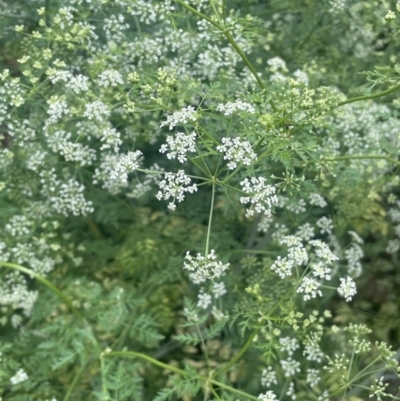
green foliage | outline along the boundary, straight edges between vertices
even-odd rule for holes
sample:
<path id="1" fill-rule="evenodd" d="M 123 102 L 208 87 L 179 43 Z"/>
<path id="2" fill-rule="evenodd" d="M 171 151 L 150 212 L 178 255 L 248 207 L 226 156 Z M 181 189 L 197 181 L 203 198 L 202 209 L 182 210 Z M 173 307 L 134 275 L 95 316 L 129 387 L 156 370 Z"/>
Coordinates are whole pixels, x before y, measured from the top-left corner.
<path id="1" fill-rule="evenodd" d="M 399 398 L 398 388 L 398 349 L 400 338 L 399 294 L 400 206 L 399 66 L 397 62 L 399 6 L 388 0 L 278 0 L 183 0 L 161 1 L 47 0 L 0 2 L 0 229 L 0 397 L 1 401 L 246 400 L 349 400 Z"/>

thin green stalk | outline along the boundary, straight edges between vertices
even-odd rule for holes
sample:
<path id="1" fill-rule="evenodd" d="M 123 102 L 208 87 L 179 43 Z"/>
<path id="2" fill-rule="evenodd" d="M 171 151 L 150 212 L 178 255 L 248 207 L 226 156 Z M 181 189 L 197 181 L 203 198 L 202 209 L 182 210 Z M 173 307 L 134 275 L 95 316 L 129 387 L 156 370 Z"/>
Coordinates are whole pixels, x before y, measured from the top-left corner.
<path id="1" fill-rule="evenodd" d="M 102 384 L 102 393 L 103 393 L 102 397 L 102 401 L 106 401 L 110 400 L 110 395 L 109 393 L 106 385 L 104 372 L 105 370 L 104 358 L 104 354 L 102 352 L 100 355 L 101 372 Z M 105 399 L 103 398 L 104 396 L 108 398 Z"/>
<path id="2" fill-rule="evenodd" d="M 194 8 L 185 3 L 184 1 L 180 0 L 174 0 L 175 2 L 179 4 L 186 9 L 199 17 L 205 20 L 217 28 L 222 31 L 224 30 L 223 26 L 222 26 L 218 23 L 214 21 L 210 18 L 208 17 L 204 14 L 198 11 Z"/>
<path id="3" fill-rule="evenodd" d="M 78 370 L 75 375 L 72 381 L 68 387 L 67 393 L 65 395 L 63 399 L 63 401 L 68 401 L 79 379 L 84 371 L 85 371 L 88 361 L 86 361 Z"/>
<path id="4" fill-rule="evenodd" d="M 349 99 L 338 103 L 337 107 L 339 107 L 346 104 L 355 102 L 360 101 L 378 98 L 381 97 L 391 94 L 399 90 L 400 90 L 400 84 L 398 84 L 384 91 L 371 95 L 360 96 Z"/>
<path id="5" fill-rule="evenodd" d="M 213 377 L 215 377 L 228 369 L 236 363 L 243 355 L 251 345 L 253 341 L 253 340 L 258 333 L 260 331 L 261 327 L 257 328 L 256 328 L 250 336 L 245 344 L 239 352 L 230 362 L 225 365 L 214 374 Z M 270 310 L 266 316 L 268 319 L 271 315 L 280 304 L 292 290 L 289 290 Z"/>
<path id="6" fill-rule="evenodd" d="M 204 14 L 198 11 L 181 0 L 173 0 L 189 11 L 201 18 L 207 21 L 221 31 L 225 36 L 229 42 L 239 55 L 243 61 L 252 73 L 257 82 L 261 89 L 265 90 L 267 89 L 264 84 L 254 67 L 240 47 L 236 42 L 230 33 L 225 27 L 209 18 Z M 271 99 L 269 102 L 274 112 L 276 112 L 277 108 Z"/>
<path id="7" fill-rule="evenodd" d="M 144 354 L 132 351 L 118 351 L 116 352 L 105 353 L 103 356 L 106 357 L 112 357 L 116 356 L 127 357 L 134 357 L 142 359 L 147 361 L 157 366 L 170 371 L 185 376 L 189 373 L 185 371 L 174 366 L 169 365 L 159 361 Z M 257 401 L 259 399 L 256 397 L 231 387 L 213 379 L 201 376 L 197 376 L 198 379 L 202 381 L 211 383 L 219 387 L 238 395 Z"/>
<path id="8" fill-rule="evenodd" d="M 212 221 L 214 205 L 215 195 L 215 183 L 213 179 L 212 186 L 212 196 L 210 209 L 208 225 L 207 232 L 206 244 L 205 251 L 205 256 L 207 259 L 207 257 L 209 253 L 209 245 L 211 230 Z"/>
<path id="9" fill-rule="evenodd" d="M 73 305 L 70 299 L 60 290 L 49 281 L 37 273 L 29 269 L 17 264 L 5 262 L 0 261 L 0 266 L 14 270 L 19 271 L 33 277 L 46 286 L 58 296 L 61 300 L 65 302 L 72 312 L 78 317 L 84 319 L 80 313 Z"/>
<path id="10" fill-rule="evenodd" d="M 259 332 L 260 328 L 256 328 L 250 336 L 245 344 L 239 352 L 230 362 L 225 365 L 214 374 L 213 377 L 217 376 L 221 373 L 227 370 L 235 364 L 240 359 L 250 346 L 258 332 Z"/>

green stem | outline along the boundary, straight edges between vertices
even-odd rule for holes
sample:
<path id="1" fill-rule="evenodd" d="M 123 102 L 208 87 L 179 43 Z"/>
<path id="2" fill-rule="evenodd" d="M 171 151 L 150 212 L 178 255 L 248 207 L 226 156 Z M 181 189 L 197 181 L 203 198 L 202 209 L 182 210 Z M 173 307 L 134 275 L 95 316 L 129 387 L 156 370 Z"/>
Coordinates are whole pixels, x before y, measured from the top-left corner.
<path id="1" fill-rule="evenodd" d="M 214 377 L 218 376 L 221 373 L 227 370 L 235 364 L 240 359 L 250 346 L 258 332 L 259 332 L 260 328 L 256 328 L 250 336 L 245 344 L 239 352 L 231 361 L 216 372 L 213 376 Z"/>
<path id="2" fill-rule="evenodd" d="M 253 340 L 258 333 L 260 331 L 261 327 L 257 327 L 253 332 L 245 344 L 239 352 L 229 363 L 225 365 L 214 374 L 213 377 L 215 377 L 228 369 L 238 361 L 252 344 Z M 282 296 L 280 300 L 273 306 L 265 317 L 269 318 L 275 310 L 281 303 L 286 297 L 287 295 L 291 293 L 292 289 L 290 289 L 286 294 Z"/>
<path id="3" fill-rule="evenodd" d="M 211 227 L 213 214 L 214 205 L 215 195 L 215 183 L 213 180 L 212 187 L 212 196 L 210 209 L 208 226 L 207 230 L 207 234 L 205 252 L 206 259 L 209 253 L 209 243 L 211 231 Z"/>
<path id="4" fill-rule="evenodd" d="M 339 107 L 346 104 L 355 102 L 360 101 L 382 97 L 393 93 L 399 90 L 400 90 L 400 84 L 397 85 L 392 87 L 387 89 L 387 90 L 371 95 L 360 96 L 349 99 L 338 103 L 337 107 Z"/>
<path id="5" fill-rule="evenodd" d="M 78 370 L 75 375 L 73 379 L 68 388 L 67 392 L 64 397 L 63 400 L 64 401 L 68 401 L 80 377 L 86 368 L 88 361 L 86 361 Z"/>
<path id="6" fill-rule="evenodd" d="M 243 61 L 252 73 L 261 89 L 266 90 L 266 88 L 263 82 L 254 67 L 240 47 L 236 42 L 230 33 L 225 27 L 209 18 L 204 14 L 198 11 L 181 0 L 173 0 L 189 11 L 201 18 L 207 21 L 221 31 L 225 36 L 229 42 L 239 55 Z M 276 112 L 277 108 L 271 99 L 269 102 L 274 112 Z"/>
<path id="7" fill-rule="evenodd" d="M 210 18 L 208 17 L 204 14 L 198 11 L 194 8 L 185 3 L 184 1 L 180 0 L 174 0 L 175 2 L 179 4 L 186 9 L 199 17 L 205 20 L 217 28 L 222 31 L 224 30 L 223 26 L 222 26 L 218 23 L 214 21 Z"/>
<path id="8" fill-rule="evenodd" d="M 188 376 L 188 372 L 173 366 L 166 364 L 148 356 L 144 354 L 132 351 L 119 351 L 117 352 L 104 353 L 104 357 L 113 357 L 115 356 L 139 358 L 147 361 L 157 366 L 162 368 L 184 376 Z M 250 399 L 257 401 L 258 398 L 249 394 L 233 388 L 218 381 L 205 377 L 201 376 L 197 376 L 198 379 L 202 381 L 211 383 L 219 387 L 231 392 Z"/>
<path id="9" fill-rule="evenodd" d="M 65 302 L 72 312 L 78 317 L 84 319 L 80 313 L 73 305 L 70 299 L 61 291 L 48 280 L 37 273 L 29 269 L 24 267 L 17 264 L 5 262 L 0 261 L 0 266 L 19 271 L 33 277 L 46 286 L 58 296 L 61 300 Z"/>
<path id="10" fill-rule="evenodd" d="M 104 358 L 104 354 L 100 354 L 101 373 L 102 383 L 102 401 L 106 401 L 110 400 L 110 395 L 107 388 L 105 378 L 105 369 Z M 103 398 L 106 397 L 105 399 Z"/>

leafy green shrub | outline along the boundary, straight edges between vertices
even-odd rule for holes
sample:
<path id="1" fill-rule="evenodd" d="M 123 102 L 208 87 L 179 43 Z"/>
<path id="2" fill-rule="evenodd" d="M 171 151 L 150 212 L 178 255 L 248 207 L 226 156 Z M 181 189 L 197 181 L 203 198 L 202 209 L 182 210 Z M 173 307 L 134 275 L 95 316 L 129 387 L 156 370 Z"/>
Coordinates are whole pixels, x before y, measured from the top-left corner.
<path id="1" fill-rule="evenodd" d="M 398 253 L 400 248 L 399 151 L 399 66 L 396 61 L 399 6 L 383 1 L 328 0 L 234 1 L 51 0 L 47 1 L 0 3 L 3 14 L 2 35 L 0 186 L 2 233 L 0 245 L 2 325 L 0 384 L 2 400 L 246 400 L 360 400 L 366 397 L 397 399 L 398 354 L 385 342 L 399 346 Z M 379 309 L 381 316 L 370 318 L 372 311 Z"/>

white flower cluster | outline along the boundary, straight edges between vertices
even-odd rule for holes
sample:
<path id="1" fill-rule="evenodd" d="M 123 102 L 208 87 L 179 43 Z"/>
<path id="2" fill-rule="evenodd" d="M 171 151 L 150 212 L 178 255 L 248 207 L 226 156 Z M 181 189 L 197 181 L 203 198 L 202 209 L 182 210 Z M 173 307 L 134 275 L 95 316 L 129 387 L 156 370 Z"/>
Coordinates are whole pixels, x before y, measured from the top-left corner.
<path id="1" fill-rule="evenodd" d="M 307 211 L 306 202 L 305 203 L 304 199 L 300 199 L 296 202 L 293 202 L 289 204 L 286 206 L 287 210 L 295 214 L 305 213 Z"/>
<path id="2" fill-rule="evenodd" d="M 314 361 L 320 363 L 321 363 L 325 355 L 324 354 L 321 349 L 319 345 L 319 343 L 321 339 L 321 332 L 311 332 L 306 338 L 304 342 L 304 345 L 303 356 L 306 356 L 307 361 Z"/>
<path id="3" fill-rule="evenodd" d="M 309 266 L 310 271 L 310 275 L 303 277 L 301 282 L 297 289 L 297 293 L 304 293 L 303 297 L 305 301 L 323 295 L 319 288 L 321 284 L 319 280 L 331 280 L 331 268 L 329 265 L 338 260 L 337 256 L 333 254 L 328 245 L 320 240 L 309 240 L 308 244 L 312 246 L 314 255 L 311 259 L 312 260 Z M 292 235 L 279 238 L 279 244 L 288 246 L 288 256 L 284 257 L 278 256 L 271 266 L 271 270 L 275 272 L 283 279 L 286 277 L 291 276 L 293 267 L 298 266 L 307 265 L 310 259 L 307 251 L 302 242 L 302 238 Z"/>
<path id="4" fill-rule="evenodd" d="M 304 224 L 299 226 L 297 230 L 295 235 L 305 241 L 308 241 L 312 239 L 315 235 L 315 233 L 314 226 L 313 226 L 308 222 Z"/>
<path id="5" fill-rule="evenodd" d="M 170 12 L 174 10 L 174 6 L 168 2 L 165 4 L 152 3 L 147 0 L 137 0 L 129 5 L 128 12 L 132 15 L 137 16 L 140 22 L 147 24 L 149 24 L 158 20 L 162 20 L 166 18 L 170 13 Z"/>
<path id="6" fill-rule="evenodd" d="M 322 208 L 327 206 L 327 202 L 325 200 L 320 194 L 316 193 L 311 193 L 308 198 L 311 205 L 314 205 Z"/>
<path id="7" fill-rule="evenodd" d="M 248 197 L 241 197 L 240 202 L 244 204 L 251 204 L 250 208 L 246 210 L 246 217 L 254 216 L 254 210 L 258 213 L 262 213 L 267 216 L 271 215 L 271 211 L 274 206 L 278 203 L 278 198 L 275 194 L 276 190 L 274 186 L 266 184 L 266 179 L 263 177 L 252 177 L 250 180 L 247 178 L 240 183 L 244 192 L 252 195 Z"/>
<path id="8" fill-rule="evenodd" d="M 80 215 L 85 215 L 94 211 L 92 201 L 86 200 L 84 195 L 85 187 L 74 178 L 67 176 L 62 180 L 57 176 L 54 168 L 49 171 L 40 171 L 39 173 L 41 188 L 40 192 L 43 197 L 48 208 L 47 214 L 55 213 L 58 214 L 62 214 L 66 216 L 71 215 L 77 216 Z"/>
<path id="9" fill-rule="evenodd" d="M 276 395 L 271 391 L 267 391 L 265 394 L 261 394 L 257 397 L 262 401 L 278 401 L 278 399 Z"/>
<path id="10" fill-rule="evenodd" d="M 304 86 L 308 86 L 309 82 L 309 79 L 307 74 L 303 71 L 299 69 L 297 69 L 293 74 L 294 78 L 295 76 L 296 81 L 300 83 L 306 85 Z"/>
<path id="11" fill-rule="evenodd" d="M 225 116 L 229 116 L 238 111 L 246 112 L 251 114 L 255 114 L 255 110 L 254 106 L 249 103 L 241 101 L 239 99 L 234 102 L 229 102 L 225 104 L 219 103 L 217 106 L 217 111 L 219 111 L 223 112 Z"/>
<path id="12" fill-rule="evenodd" d="M 185 124 L 189 121 L 193 122 L 197 120 L 195 108 L 191 106 L 187 107 L 175 112 L 167 117 L 167 120 L 161 123 L 160 127 L 162 127 L 166 125 L 169 125 L 169 130 L 171 130 L 176 126 L 180 124 Z"/>
<path id="13" fill-rule="evenodd" d="M 67 102 L 64 100 L 55 97 L 53 98 L 52 98 L 48 101 L 49 105 L 47 112 L 49 116 L 50 117 L 46 120 L 44 129 L 53 124 L 56 124 L 59 120 L 63 118 L 63 116 L 68 116 L 70 110 L 69 110 Z"/>
<path id="14" fill-rule="evenodd" d="M 336 14 L 346 9 L 347 6 L 346 2 L 348 1 L 344 0 L 329 0 L 329 3 L 330 7 L 329 12 L 333 14 Z"/>
<path id="15" fill-rule="evenodd" d="M 198 299 L 197 306 L 198 307 L 202 309 L 207 309 L 208 307 L 212 302 L 212 296 L 204 291 L 204 289 L 201 289 L 198 295 Z"/>
<path id="16" fill-rule="evenodd" d="M 267 63 L 269 67 L 272 72 L 276 72 L 279 70 L 287 71 L 286 63 L 284 60 L 279 57 L 275 57 L 268 60 Z"/>
<path id="17" fill-rule="evenodd" d="M 74 93 L 78 94 L 82 92 L 86 92 L 89 88 L 89 78 L 81 74 L 75 75 L 68 71 L 64 70 L 55 70 L 49 69 L 47 72 L 50 78 L 50 81 L 54 84 L 60 81 L 65 82 L 65 87 L 71 89 Z"/>
<path id="18" fill-rule="evenodd" d="M 98 137 L 99 135 L 100 140 L 102 143 L 100 150 L 102 150 L 113 149 L 114 153 L 118 153 L 120 145 L 122 144 L 121 136 L 120 134 L 115 128 L 111 127 L 106 127 L 100 131 Z"/>
<path id="19" fill-rule="evenodd" d="M 240 163 L 249 166 L 253 160 L 256 160 L 257 156 L 253 150 L 250 143 L 247 141 L 242 141 L 238 138 L 228 138 L 224 137 L 222 140 L 222 145 L 218 145 L 217 149 L 219 152 L 224 154 L 224 160 L 229 160 L 228 167 L 230 170 L 234 170 L 238 165 Z"/>
<path id="20" fill-rule="evenodd" d="M 273 221 L 273 220 L 272 216 L 266 216 L 264 215 L 261 220 L 258 224 L 257 227 L 257 231 L 265 233 L 267 233 L 267 232 Z"/>
<path id="21" fill-rule="evenodd" d="M 48 146 L 52 151 L 61 155 L 67 161 L 75 162 L 77 164 L 81 166 L 90 165 L 96 160 L 96 151 L 88 146 L 71 140 L 71 133 L 62 130 L 58 130 L 50 133 L 45 133 L 45 137 L 47 141 Z"/>
<path id="22" fill-rule="evenodd" d="M 215 250 L 211 250 L 210 254 L 206 258 L 199 253 L 195 258 L 191 257 L 189 250 L 186 254 L 183 268 L 190 271 L 190 278 L 195 284 L 199 284 L 206 281 L 208 279 L 214 280 L 216 278 L 220 278 L 225 271 L 229 268 L 229 263 L 225 264 L 216 260 Z"/>
<path id="23" fill-rule="evenodd" d="M 34 304 L 38 297 L 38 292 L 28 290 L 26 280 L 19 274 L 9 274 L 3 278 L 0 288 L 0 304 L 4 306 L 9 304 L 14 309 L 22 309 L 23 314 L 26 316 L 30 315 Z"/>
<path id="24" fill-rule="evenodd" d="M 320 229 L 321 234 L 327 233 L 328 234 L 332 234 L 333 224 L 331 219 L 326 217 L 325 215 L 318 220 L 316 224 Z"/>
<path id="25" fill-rule="evenodd" d="M 285 236 L 278 241 L 282 245 L 288 245 L 288 256 L 283 258 L 279 256 L 277 258 L 271 266 L 271 270 L 272 270 L 278 274 L 280 278 L 284 279 L 286 277 L 291 276 L 293 267 L 307 264 L 308 260 L 308 255 L 306 250 L 302 243 L 300 238 L 293 236 Z"/>
<path id="26" fill-rule="evenodd" d="M 270 365 L 267 369 L 263 369 L 261 377 L 261 382 L 262 386 L 269 387 L 272 385 L 270 384 L 278 384 L 276 376 L 276 372 L 273 370 L 271 366 Z"/>
<path id="27" fill-rule="evenodd" d="M 311 387 L 315 387 L 321 379 L 320 374 L 320 372 L 316 369 L 307 369 L 307 376 L 306 381 Z"/>
<path id="28" fill-rule="evenodd" d="M 138 150 L 134 152 L 129 152 L 125 154 L 120 155 L 119 159 L 112 172 L 111 173 L 110 178 L 113 180 L 117 180 L 121 182 L 128 183 L 128 174 L 139 168 L 142 152 Z"/>
<path id="29" fill-rule="evenodd" d="M 83 115 L 83 116 L 88 118 L 90 120 L 94 119 L 100 122 L 105 121 L 105 119 L 109 117 L 110 115 L 110 111 L 109 109 L 103 102 L 99 101 L 94 101 L 94 102 L 86 104 L 86 109 Z"/>
<path id="30" fill-rule="evenodd" d="M 285 337 L 281 337 L 279 340 L 280 348 L 281 351 L 287 352 L 289 356 L 292 356 L 295 351 L 296 350 L 300 348 L 300 347 L 296 338 Z"/>
<path id="31" fill-rule="evenodd" d="M 364 255 L 364 253 L 360 245 L 356 243 L 352 243 L 350 247 L 349 248 L 345 250 L 345 255 L 348 265 L 348 272 L 352 277 L 356 278 L 360 276 L 362 272 L 362 266 L 360 260 Z"/>
<path id="32" fill-rule="evenodd" d="M 291 358 L 287 359 L 289 360 L 281 360 L 280 363 L 285 377 L 287 378 L 296 374 L 296 373 L 300 373 L 300 362 L 297 361 Z"/>
<path id="33" fill-rule="evenodd" d="M 351 301 L 353 296 L 357 293 L 356 289 L 356 285 L 354 281 L 351 277 L 348 277 L 344 278 L 340 278 L 341 283 L 338 289 L 338 294 L 345 298 L 346 302 L 347 302 Z"/>
<path id="34" fill-rule="evenodd" d="M 115 87 L 118 85 L 123 85 L 124 83 L 122 76 L 118 71 L 114 70 L 105 70 L 99 75 L 98 80 L 98 85 L 102 87 Z"/>
<path id="35" fill-rule="evenodd" d="M 27 380 L 28 380 L 28 376 L 25 371 L 21 368 L 16 372 L 14 376 L 10 378 L 10 381 L 12 385 L 15 385 L 23 382 Z"/>
<path id="36" fill-rule="evenodd" d="M 162 145 L 159 151 L 162 153 L 166 153 L 168 159 L 173 159 L 177 158 L 180 163 L 184 163 L 187 159 L 186 153 L 196 151 L 195 145 L 196 141 L 196 133 L 192 132 L 191 134 L 187 135 L 181 133 L 177 133 L 173 136 L 167 136 L 167 144 Z"/>
<path id="37" fill-rule="evenodd" d="M 197 191 L 197 186 L 198 185 L 194 184 L 190 187 L 191 179 L 185 174 L 184 170 L 180 170 L 176 173 L 165 173 L 165 179 L 160 182 L 159 185 L 160 191 L 156 195 L 157 200 L 173 198 L 173 201 L 168 204 L 168 208 L 172 210 L 176 209 L 175 201 L 182 202 L 185 197 L 185 192 L 193 193 Z"/>
<path id="38" fill-rule="evenodd" d="M 299 293 L 304 293 L 303 297 L 305 301 L 309 300 L 318 296 L 322 296 L 322 294 L 321 290 L 319 290 L 321 283 L 316 280 L 316 279 L 308 277 L 304 277 L 300 285 L 297 289 L 298 294 Z"/>

